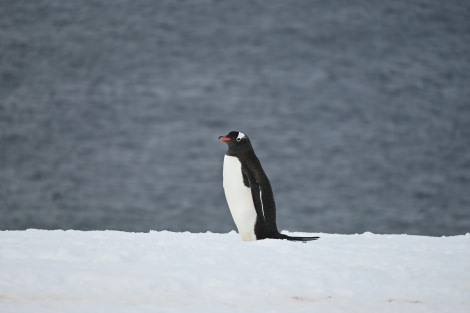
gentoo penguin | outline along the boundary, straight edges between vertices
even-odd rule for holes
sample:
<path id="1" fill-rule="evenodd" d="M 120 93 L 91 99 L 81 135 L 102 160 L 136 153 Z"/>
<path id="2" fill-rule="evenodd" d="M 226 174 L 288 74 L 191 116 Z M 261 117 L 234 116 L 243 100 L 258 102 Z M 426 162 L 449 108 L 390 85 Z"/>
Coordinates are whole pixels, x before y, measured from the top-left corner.
<path id="1" fill-rule="evenodd" d="M 276 223 L 276 207 L 270 182 L 263 169 L 260 162 L 255 154 L 249 138 L 243 133 L 239 131 L 232 131 L 225 136 L 220 136 L 219 140 L 228 144 L 228 149 L 224 157 L 223 172 L 223 185 L 226 198 L 230 211 L 242 240 L 249 241 L 259 240 L 268 238 L 279 239 L 285 239 L 295 241 L 308 241 L 317 239 L 320 237 L 293 237 L 282 234 L 278 231 Z"/>

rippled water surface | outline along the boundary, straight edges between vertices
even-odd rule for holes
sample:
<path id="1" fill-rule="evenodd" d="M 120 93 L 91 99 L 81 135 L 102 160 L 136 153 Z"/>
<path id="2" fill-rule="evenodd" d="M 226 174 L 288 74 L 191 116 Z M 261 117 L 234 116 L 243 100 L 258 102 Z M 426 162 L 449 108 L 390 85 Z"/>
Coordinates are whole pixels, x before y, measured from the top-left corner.
<path id="1" fill-rule="evenodd" d="M 0 5 L 0 229 L 46 228 L 111 229 L 134 231 L 162 230 L 204 232 L 224 232 L 235 229 L 223 195 L 221 172 L 225 145 L 216 138 L 235 128 L 248 134 L 273 186 L 278 207 L 278 224 L 281 229 L 315 232 L 344 233 L 364 232 L 450 235 L 470 232 L 470 4 L 462 1 L 395 1 L 391 2 L 347 1 L 224 1 L 113 1 L 100 0 L 83 3 L 56 1 L 9 2 Z"/>

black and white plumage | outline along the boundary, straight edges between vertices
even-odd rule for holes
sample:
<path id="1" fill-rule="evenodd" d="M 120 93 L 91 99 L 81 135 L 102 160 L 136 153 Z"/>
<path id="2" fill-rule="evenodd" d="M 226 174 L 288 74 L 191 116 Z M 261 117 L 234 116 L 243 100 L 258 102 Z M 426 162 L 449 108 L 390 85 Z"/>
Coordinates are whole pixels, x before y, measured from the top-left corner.
<path id="1" fill-rule="evenodd" d="M 269 238 L 278 239 L 284 239 L 296 241 L 308 241 L 318 239 L 318 237 L 296 237 L 288 236 L 279 232 L 276 223 L 276 208 L 273 193 L 270 182 L 263 169 L 259 160 L 255 154 L 249 138 L 243 133 L 239 131 L 232 131 L 225 136 L 220 136 L 219 140 L 228 144 L 228 149 L 225 155 L 223 169 L 223 183 L 226 199 L 231 213 L 239 233 L 243 240 L 250 241 Z"/>

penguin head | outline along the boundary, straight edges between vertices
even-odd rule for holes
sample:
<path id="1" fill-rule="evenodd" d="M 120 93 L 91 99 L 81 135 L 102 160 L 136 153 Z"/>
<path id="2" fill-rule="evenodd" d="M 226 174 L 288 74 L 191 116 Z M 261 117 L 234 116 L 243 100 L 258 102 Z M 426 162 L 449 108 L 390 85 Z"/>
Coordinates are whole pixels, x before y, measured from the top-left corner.
<path id="1" fill-rule="evenodd" d="M 219 140 L 224 142 L 227 143 L 227 144 L 229 148 L 228 152 L 232 152 L 230 153 L 235 154 L 241 153 L 248 150 L 252 150 L 252 147 L 249 138 L 243 132 L 237 131 L 232 131 L 227 134 L 227 135 L 219 137 Z"/>

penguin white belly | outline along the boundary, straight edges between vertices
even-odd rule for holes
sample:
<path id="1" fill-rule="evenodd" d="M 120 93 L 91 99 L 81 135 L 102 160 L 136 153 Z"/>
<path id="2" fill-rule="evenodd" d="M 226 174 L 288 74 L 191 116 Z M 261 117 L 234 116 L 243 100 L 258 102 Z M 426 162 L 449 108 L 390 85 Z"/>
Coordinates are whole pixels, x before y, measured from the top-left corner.
<path id="1" fill-rule="evenodd" d="M 243 181 L 243 177 L 241 168 L 241 164 L 238 158 L 226 155 L 225 154 L 223 169 L 223 185 L 226 198 L 231 214 L 237 227 L 239 233 L 243 240 L 248 241 L 252 241 L 256 240 L 256 236 L 254 230 L 257 216 L 250 188 L 246 187 Z"/>

